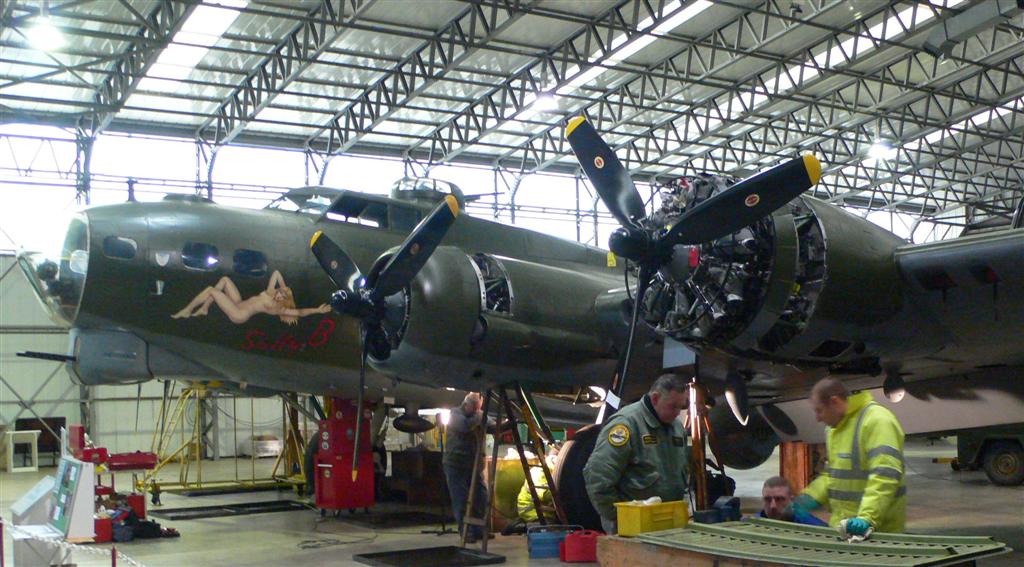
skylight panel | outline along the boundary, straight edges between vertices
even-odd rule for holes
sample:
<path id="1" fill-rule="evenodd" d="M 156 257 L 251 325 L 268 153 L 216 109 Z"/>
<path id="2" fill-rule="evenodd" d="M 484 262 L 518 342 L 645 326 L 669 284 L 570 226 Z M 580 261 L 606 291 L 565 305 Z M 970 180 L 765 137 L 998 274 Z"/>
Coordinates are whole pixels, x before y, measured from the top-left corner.
<path id="1" fill-rule="evenodd" d="M 631 39 L 624 31 L 612 39 L 607 55 L 602 49 L 595 50 L 588 58 L 588 63 L 595 64 L 603 59 L 606 64 L 613 65 L 626 59 L 657 40 L 658 36 L 665 34 L 709 8 L 713 4 L 706 0 L 699 0 L 683 9 L 681 0 L 674 0 L 671 6 L 666 8 L 667 13 L 676 10 L 680 11 L 655 27 L 654 15 L 643 20 L 637 26 L 638 33 Z M 565 72 L 564 76 L 577 75 L 566 84 L 556 90 L 556 95 L 565 96 L 592 82 L 611 69 L 604 66 L 594 66 L 581 73 L 580 66 L 574 65 Z M 538 112 L 557 110 L 557 103 L 561 97 L 554 96 L 538 105 L 534 104 L 540 96 L 548 92 L 556 86 L 556 80 L 552 79 L 542 92 L 527 95 L 520 118 L 526 121 Z"/>
<path id="2" fill-rule="evenodd" d="M 888 41 L 934 18 L 937 13 L 933 10 L 914 5 L 903 10 L 895 15 L 871 27 L 863 34 L 850 37 L 829 50 L 823 52 L 802 63 L 790 66 L 778 75 L 765 80 L 765 89 L 767 93 L 784 93 L 819 76 L 822 69 L 831 69 L 864 55 L 878 47 L 880 40 Z M 770 100 L 770 96 L 763 91 L 751 95 L 750 111 Z M 937 7 L 953 8 L 966 0 L 932 0 L 930 4 Z M 747 110 L 741 105 L 732 104 L 728 119 L 734 119 Z"/>
<path id="3" fill-rule="evenodd" d="M 139 84 L 138 89 L 163 92 L 178 92 L 187 89 L 180 82 L 189 77 L 195 68 L 241 13 L 241 9 L 248 5 L 248 0 L 205 0 L 194 9 L 170 43 L 161 53 Z M 131 96 L 125 104 L 129 105 L 134 102 Z"/>

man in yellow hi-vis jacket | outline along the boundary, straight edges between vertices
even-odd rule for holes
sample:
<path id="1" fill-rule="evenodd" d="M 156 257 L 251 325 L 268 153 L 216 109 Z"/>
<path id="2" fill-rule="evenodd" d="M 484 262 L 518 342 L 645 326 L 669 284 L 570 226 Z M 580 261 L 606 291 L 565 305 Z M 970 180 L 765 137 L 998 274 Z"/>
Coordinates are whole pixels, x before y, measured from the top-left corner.
<path id="1" fill-rule="evenodd" d="M 851 395 L 841 381 L 834 378 L 826 378 L 816 384 L 811 393 L 811 401 L 818 421 L 826 424 L 828 462 L 826 471 L 816 478 L 793 503 L 799 508 L 812 509 L 826 503 L 831 511 L 830 525 L 837 528 L 843 520 L 847 520 L 845 532 L 850 535 L 866 536 L 871 529 L 883 532 L 903 532 L 906 519 L 906 489 L 903 451 L 904 431 L 891 411 L 876 403 L 868 391 Z"/>

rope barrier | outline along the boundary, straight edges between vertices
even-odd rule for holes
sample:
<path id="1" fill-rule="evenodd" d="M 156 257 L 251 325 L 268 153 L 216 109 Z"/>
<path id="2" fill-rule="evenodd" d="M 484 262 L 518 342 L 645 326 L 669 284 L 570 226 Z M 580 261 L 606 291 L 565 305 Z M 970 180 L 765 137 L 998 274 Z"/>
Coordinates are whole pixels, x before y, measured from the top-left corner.
<path id="1" fill-rule="evenodd" d="M 117 567 L 118 560 L 131 567 L 145 567 L 144 565 L 118 550 L 115 544 L 110 548 L 82 545 L 71 543 L 59 536 L 49 537 L 42 537 L 24 530 L 17 526 L 0 519 L 0 535 L 5 527 L 13 538 L 18 536 L 24 539 L 30 539 L 61 548 L 66 551 L 79 551 L 86 554 L 111 557 L 111 567 Z"/>

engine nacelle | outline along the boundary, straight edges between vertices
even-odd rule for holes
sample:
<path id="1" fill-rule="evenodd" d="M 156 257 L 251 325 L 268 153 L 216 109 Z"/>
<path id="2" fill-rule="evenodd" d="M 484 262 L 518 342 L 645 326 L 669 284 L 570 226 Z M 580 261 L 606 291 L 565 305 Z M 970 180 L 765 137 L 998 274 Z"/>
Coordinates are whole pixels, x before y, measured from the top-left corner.
<path id="1" fill-rule="evenodd" d="M 408 317 L 399 350 L 406 345 L 436 355 L 452 357 L 467 357 L 471 347 L 471 339 L 477 326 L 480 313 L 481 292 L 476 273 L 470 260 L 459 248 L 442 246 L 437 248 L 410 286 Z"/>
<path id="2" fill-rule="evenodd" d="M 795 361 L 832 365 L 853 364 L 877 369 L 879 358 L 907 352 L 930 352 L 937 348 L 928 337 L 907 340 L 886 340 L 915 335 L 913 327 L 922 324 L 911 310 L 896 317 L 903 307 L 900 277 L 893 253 L 903 240 L 857 216 L 810 197 L 801 197 L 747 228 L 720 240 L 692 247 L 677 246 L 672 259 L 663 266 L 644 297 L 644 319 L 662 333 L 694 346 L 711 345 L 728 353 L 749 358 Z M 691 179 L 663 198 L 660 222 L 667 225 L 687 207 L 694 206 L 694 194 L 710 195 L 731 185 L 726 179 L 713 177 Z"/>
<path id="3" fill-rule="evenodd" d="M 580 383 L 607 372 L 607 366 L 614 361 L 612 343 L 597 332 L 599 324 L 595 298 L 606 292 L 607 280 L 578 271 L 482 253 L 468 255 L 455 247 L 438 247 L 405 292 L 391 296 L 384 326 L 393 345 L 388 358 L 370 358 L 374 368 L 385 374 L 429 386 L 443 380 L 466 389 L 479 389 L 485 383 L 529 380 L 550 385 L 550 392 L 567 391 Z"/>

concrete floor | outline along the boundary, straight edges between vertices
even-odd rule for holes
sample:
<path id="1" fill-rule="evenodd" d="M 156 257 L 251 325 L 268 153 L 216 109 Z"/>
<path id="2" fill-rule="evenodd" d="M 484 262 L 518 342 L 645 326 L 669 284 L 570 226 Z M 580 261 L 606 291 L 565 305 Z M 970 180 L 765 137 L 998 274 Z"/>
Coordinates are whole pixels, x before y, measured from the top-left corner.
<path id="1" fill-rule="evenodd" d="M 369 529 L 346 522 L 345 517 L 322 519 L 313 510 L 182 521 L 159 520 L 164 527 L 174 527 L 182 534 L 180 539 L 146 540 L 119 545 L 119 549 L 140 563 L 153 567 L 196 567 L 234 565 L 265 566 L 298 565 L 360 565 L 350 560 L 353 554 L 458 544 L 456 536 L 421 534 L 419 530 L 436 526 L 394 529 Z M 931 534 L 990 535 L 1019 551 L 978 563 L 983 566 L 1024 565 L 1024 487 L 1005 488 L 990 485 L 982 472 L 955 473 L 945 464 L 931 464 L 933 456 L 955 456 L 955 446 L 945 441 L 932 445 L 922 440 L 908 441 L 908 532 Z M 294 497 L 290 491 L 196 497 L 163 494 L 164 508 L 203 506 Z M 758 510 L 761 481 L 778 470 L 775 456 L 756 470 L 734 472 L 745 513 Z M 44 475 L 55 472 L 51 467 L 38 473 L 0 474 L 0 508 L 6 521 L 10 519 L 9 505 Z M 557 565 L 557 559 L 529 560 L 524 536 L 497 537 L 490 543 L 490 551 L 507 556 L 507 565 Z M 234 476 L 234 461 L 204 464 L 204 478 L 229 478 Z M 78 552 L 73 559 L 81 566 L 110 565 L 109 559 Z M 269 472 L 273 459 L 260 459 L 257 466 L 257 475 Z M 5 535 L 5 556 L 11 562 L 11 540 Z M 244 475 L 250 468 L 247 460 L 240 466 Z M 167 471 L 166 478 L 176 480 L 176 471 Z"/>

